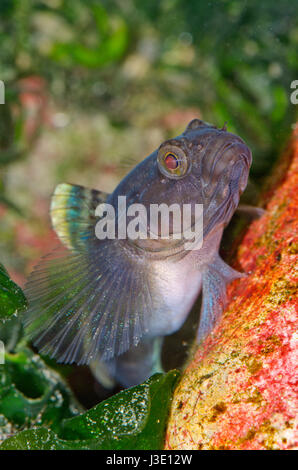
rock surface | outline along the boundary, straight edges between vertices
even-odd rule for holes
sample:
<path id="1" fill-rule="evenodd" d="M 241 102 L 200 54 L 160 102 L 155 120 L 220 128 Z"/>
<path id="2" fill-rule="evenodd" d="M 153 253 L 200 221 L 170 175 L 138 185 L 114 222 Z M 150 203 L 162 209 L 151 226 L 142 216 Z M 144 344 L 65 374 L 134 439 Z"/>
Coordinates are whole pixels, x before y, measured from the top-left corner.
<path id="1" fill-rule="evenodd" d="M 263 198 L 267 203 L 265 216 L 251 224 L 238 250 L 236 263 L 248 274 L 247 278 L 235 281 L 230 285 L 228 292 L 230 300 L 220 323 L 213 332 L 199 347 L 187 368 L 175 392 L 166 437 L 166 449 L 288 449 L 298 447 L 298 434 L 297 427 L 298 405 L 297 371 L 298 355 L 297 315 L 298 267 L 298 127 L 297 125 L 291 143 L 271 178 L 271 187 Z"/>

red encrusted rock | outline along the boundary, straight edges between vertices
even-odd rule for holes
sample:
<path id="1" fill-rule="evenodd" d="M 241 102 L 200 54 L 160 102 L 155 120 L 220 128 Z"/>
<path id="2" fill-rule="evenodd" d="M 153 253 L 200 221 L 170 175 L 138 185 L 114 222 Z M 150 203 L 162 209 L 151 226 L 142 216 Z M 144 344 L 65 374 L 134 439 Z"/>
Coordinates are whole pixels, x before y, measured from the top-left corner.
<path id="1" fill-rule="evenodd" d="M 297 365 L 298 361 L 297 306 L 298 279 L 298 128 L 297 126 L 290 147 L 273 175 L 274 185 L 266 195 L 268 202 L 265 216 L 251 224 L 238 250 L 236 263 L 249 274 L 247 278 L 233 282 L 228 289 L 230 301 L 221 321 L 214 331 L 198 349 L 175 392 L 166 437 L 166 449 L 290 449 L 297 446 L 298 438 L 297 424 L 298 408 Z"/>

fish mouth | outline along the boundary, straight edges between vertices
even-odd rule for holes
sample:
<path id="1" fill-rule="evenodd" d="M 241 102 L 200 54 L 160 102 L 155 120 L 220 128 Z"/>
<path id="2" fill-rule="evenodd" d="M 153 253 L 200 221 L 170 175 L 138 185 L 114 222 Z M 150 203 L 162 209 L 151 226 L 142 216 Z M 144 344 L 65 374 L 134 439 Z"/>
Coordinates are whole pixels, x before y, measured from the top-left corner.
<path id="1" fill-rule="evenodd" d="M 239 139 L 234 139 L 224 143 L 218 150 L 214 157 L 213 163 L 211 169 L 211 174 L 216 173 L 217 175 L 221 172 L 227 167 L 231 167 L 239 161 L 243 162 L 247 170 L 249 170 L 252 161 L 252 157 L 251 152 L 244 142 Z"/>
<path id="2" fill-rule="evenodd" d="M 212 152 L 211 148 L 207 148 L 203 157 L 201 166 L 204 179 L 204 187 L 206 194 L 210 195 L 217 186 L 219 181 L 224 178 L 227 182 L 230 180 L 242 180 L 240 186 L 241 192 L 245 189 L 247 178 L 245 178 L 248 174 L 252 161 L 252 155 L 250 150 L 244 142 L 236 136 L 234 138 L 224 139 L 215 151 Z"/>
<path id="3" fill-rule="evenodd" d="M 249 171 L 252 160 L 252 155 L 250 150 L 240 138 L 235 137 L 235 139 L 231 139 L 227 142 L 223 143 L 213 156 L 212 162 L 209 166 L 209 181 L 204 192 L 204 198 L 206 202 L 207 210 L 204 211 L 204 237 L 218 224 L 222 224 L 227 225 L 231 218 L 239 203 L 240 196 L 245 189 L 247 184 Z"/>

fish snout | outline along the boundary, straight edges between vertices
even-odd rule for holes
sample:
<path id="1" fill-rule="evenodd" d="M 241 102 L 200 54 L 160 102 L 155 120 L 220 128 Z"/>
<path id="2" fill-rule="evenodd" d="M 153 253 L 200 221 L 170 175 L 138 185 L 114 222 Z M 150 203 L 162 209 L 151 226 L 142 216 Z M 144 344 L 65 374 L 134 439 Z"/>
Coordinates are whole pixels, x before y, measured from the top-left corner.
<path id="1" fill-rule="evenodd" d="M 235 138 L 230 140 L 223 145 L 221 153 L 221 158 L 222 164 L 231 165 L 235 164 L 238 160 L 242 160 L 245 164 L 248 170 L 252 162 L 252 155 L 250 150 L 248 146 L 239 138 Z"/>
<path id="2" fill-rule="evenodd" d="M 238 181 L 238 188 L 240 195 L 245 189 L 247 184 L 249 172 L 252 161 L 252 154 L 250 150 L 246 144 L 241 142 L 237 146 L 237 158 L 235 163 L 233 167 L 232 178 Z"/>
<path id="3" fill-rule="evenodd" d="M 216 160 L 213 162 L 212 175 L 215 180 L 222 178 L 233 193 L 233 197 L 238 197 L 245 189 L 247 184 L 249 171 L 252 161 L 252 155 L 250 149 L 240 138 L 236 137 L 234 138 L 230 138 L 222 145 Z"/>

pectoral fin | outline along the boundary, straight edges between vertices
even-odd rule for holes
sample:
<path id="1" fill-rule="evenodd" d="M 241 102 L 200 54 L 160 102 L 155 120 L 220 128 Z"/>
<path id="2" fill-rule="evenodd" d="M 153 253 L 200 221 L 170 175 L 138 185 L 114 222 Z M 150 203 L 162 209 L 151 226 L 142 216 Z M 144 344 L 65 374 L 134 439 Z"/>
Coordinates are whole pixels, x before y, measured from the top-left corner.
<path id="1" fill-rule="evenodd" d="M 60 362 L 86 364 L 95 359 L 107 361 L 137 345 L 142 337 L 148 330 L 148 326 L 153 310 L 153 296 L 150 272 L 142 262 L 135 259 L 114 240 L 99 243 L 97 248 L 90 251 L 72 252 L 64 248 L 60 248 L 42 260 L 30 276 L 26 285 L 25 292 L 29 306 L 24 315 L 24 321 L 26 332 L 40 351 L 51 356 Z"/>
<path id="2" fill-rule="evenodd" d="M 202 291 L 203 295 L 199 326 L 197 336 L 197 341 L 200 342 L 211 332 L 221 315 L 226 303 L 227 298 L 226 295 L 226 285 L 235 279 L 245 277 L 246 275 L 235 270 L 228 266 L 218 255 L 215 260 L 203 273 Z"/>

